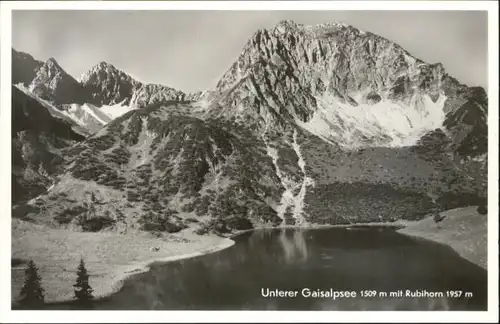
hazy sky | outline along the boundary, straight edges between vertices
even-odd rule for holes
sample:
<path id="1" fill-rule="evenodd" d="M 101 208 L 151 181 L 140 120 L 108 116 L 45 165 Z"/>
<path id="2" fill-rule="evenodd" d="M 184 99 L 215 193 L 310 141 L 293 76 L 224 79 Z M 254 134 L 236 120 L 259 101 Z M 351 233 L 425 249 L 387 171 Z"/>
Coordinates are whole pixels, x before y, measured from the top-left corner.
<path id="1" fill-rule="evenodd" d="M 271 27 L 281 20 L 289 19 L 308 25 L 330 22 L 344 22 L 395 41 L 415 56 L 429 63 L 441 62 L 449 73 L 465 84 L 487 87 L 487 11 L 481 11 L 172 11 L 17 11 L 13 12 L 12 42 L 15 49 L 29 53 L 39 60 L 46 60 L 53 56 L 65 70 L 76 78 L 91 67 L 101 61 L 109 62 L 141 81 L 148 83 L 160 83 L 185 91 L 203 90 L 212 87 L 238 56 L 243 46 L 257 29 Z"/>

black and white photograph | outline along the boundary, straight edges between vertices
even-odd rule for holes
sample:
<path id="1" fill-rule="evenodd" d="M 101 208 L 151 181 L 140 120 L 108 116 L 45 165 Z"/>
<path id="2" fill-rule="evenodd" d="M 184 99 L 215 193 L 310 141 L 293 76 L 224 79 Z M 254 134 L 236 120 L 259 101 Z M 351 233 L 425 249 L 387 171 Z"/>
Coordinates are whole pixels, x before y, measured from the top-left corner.
<path id="1" fill-rule="evenodd" d="M 293 322 L 295 314 L 319 314 L 324 322 L 339 320 L 341 314 L 364 314 L 364 321 L 372 321 L 382 313 L 405 313 L 406 322 L 423 313 L 434 319 L 498 320 L 498 28 L 498 4 L 489 1 L 433 2 L 429 10 L 418 0 L 408 9 L 391 10 L 405 1 L 371 2 L 347 3 L 332 1 L 298 2 L 203 2 L 133 1 L 63 1 L 50 3 L 2 3 L 1 142 L 4 154 L 2 198 L 2 309 L 9 312 L 8 320 L 41 321 L 26 314 L 34 310 L 49 321 L 59 314 L 72 321 L 89 317 L 100 320 L 146 320 L 137 311 L 239 311 L 243 321 L 252 320 L 252 311 L 267 311 L 254 321 L 279 319 L 282 312 Z M 146 312 L 164 321 L 180 320 L 176 312 Z M 222 313 L 197 317 L 197 321 L 222 320 Z M 115 311 L 109 317 L 98 319 L 98 311 Z"/>

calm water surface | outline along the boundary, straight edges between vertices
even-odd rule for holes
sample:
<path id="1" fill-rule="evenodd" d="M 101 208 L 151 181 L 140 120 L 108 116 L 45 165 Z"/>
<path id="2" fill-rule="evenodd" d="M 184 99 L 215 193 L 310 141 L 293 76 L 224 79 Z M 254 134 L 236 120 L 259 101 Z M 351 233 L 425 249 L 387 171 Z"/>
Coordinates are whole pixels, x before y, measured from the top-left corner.
<path id="1" fill-rule="evenodd" d="M 354 229 L 293 229 L 261 230 L 247 233 L 235 238 L 236 244 L 228 249 L 204 256 L 153 266 L 151 271 L 131 277 L 119 292 L 107 299 L 94 303 L 94 309 L 145 310 L 486 310 L 487 274 L 485 270 L 461 258 L 449 248 L 428 241 L 411 238 L 397 233 L 390 229 Z M 357 292 L 357 298 L 322 298 L 304 297 L 301 292 L 303 288 L 326 290 Z M 445 297 L 404 297 L 406 290 L 414 291 L 443 292 Z M 267 290 L 297 291 L 296 297 L 264 297 L 261 293 L 267 294 Z M 446 297 L 446 291 L 463 291 L 459 298 Z M 403 297 L 391 299 L 390 292 L 403 291 Z M 361 291 L 368 290 L 377 296 L 361 297 Z"/>

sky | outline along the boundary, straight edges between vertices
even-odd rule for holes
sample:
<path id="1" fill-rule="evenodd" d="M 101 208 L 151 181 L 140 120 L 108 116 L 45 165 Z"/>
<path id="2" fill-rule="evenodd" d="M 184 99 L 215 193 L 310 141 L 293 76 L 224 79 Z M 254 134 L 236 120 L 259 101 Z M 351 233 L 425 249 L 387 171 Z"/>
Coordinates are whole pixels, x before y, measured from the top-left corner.
<path id="1" fill-rule="evenodd" d="M 270 28 L 283 19 L 290 19 L 306 25 L 313 25 L 328 22 L 343 22 L 384 37 L 397 43 L 413 55 L 429 63 L 441 62 L 448 73 L 466 85 L 487 87 L 488 74 L 487 65 L 487 11 L 481 11 L 106 11 L 56 10 L 26 11 L 13 11 L 12 18 L 12 44 L 14 49 L 28 53 L 38 60 L 44 61 L 52 57 L 70 74 L 76 78 L 102 60 L 110 63 L 142 82 L 164 84 L 186 92 L 191 92 L 212 88 L 239 55 L 244 45 L 258 28 Z"/>

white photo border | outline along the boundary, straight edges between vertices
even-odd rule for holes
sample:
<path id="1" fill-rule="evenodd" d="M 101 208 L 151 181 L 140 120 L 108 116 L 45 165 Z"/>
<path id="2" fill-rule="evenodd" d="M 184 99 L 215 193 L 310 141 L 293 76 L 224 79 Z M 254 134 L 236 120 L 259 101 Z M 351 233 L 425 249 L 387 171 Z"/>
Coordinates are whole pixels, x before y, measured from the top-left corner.
<path id="1" fill-rule="evenodd" d="M 0 23 L 1 66 L 0 121 L 0 148 L 4 155 L 0 162 L 1 181 L 0 192 L 1 201 L 0 234 L 1 248 L 0 248 L 0 322 L 19 322 L 28 323 L 41 322 L 60 323 L 79 322 L 83 323 L 92 322 L 126 323 L 133 322 L 329 322 L 498 322 L 498 139 L 498 26 L 498 3 L 494 1 L 282 1 L 278 4 L 274 1 L 96 1 L 2 1 Z M 11 311 L 11 275 L 10 271 L 11 231 L 11 108 L 11 14 L 13 10 L 406 10 L 475 10 L 488 11 L 488 106 L 488 169 L 489 175 L 488 191 L 488 311 L 483 312 L 467 311 L 375 311 L 226 311 L 56 311 Z"/>

